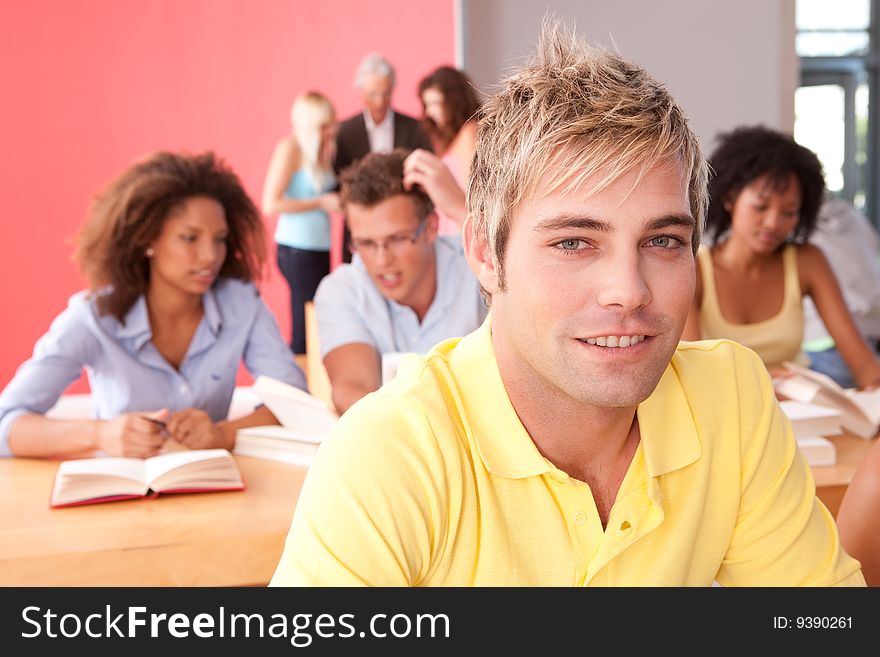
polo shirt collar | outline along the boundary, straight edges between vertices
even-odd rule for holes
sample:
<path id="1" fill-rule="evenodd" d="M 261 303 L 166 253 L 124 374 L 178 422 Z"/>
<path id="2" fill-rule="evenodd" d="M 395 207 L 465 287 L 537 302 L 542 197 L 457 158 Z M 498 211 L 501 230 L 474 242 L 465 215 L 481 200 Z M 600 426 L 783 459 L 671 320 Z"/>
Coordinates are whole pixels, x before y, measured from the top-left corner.
<path id="1" fill-rule="evenodd" d="M 491 312 L 481 327 L 461 340 L 451 355 L 451 365 L 462 393 L 461 399 L 474 441 L 487 470 L 495 475 L 515 479 L 541 475 L 554 469 L 553 465 L 541 455 L 513 408 L 499 372 L 491 338 Z M 654 477 L 685 467 L 701 457 L 701 447 L 689 404 L 672 361 L 650 397 L 640 404 L 637 411 L 640 422 L 641 444 L 649 476 Z"/>
<path id="2" fill-rule="evenodd" d="M 641 443 L 649 476 L 656 477 L 685 467 L 697 461 L 702 455 L 701 445 L 691 408 L 675 366 L 676 361 L 674 356 L 652 394 L 637 409 L 640 425 Z"/>
<path id="3" fill-rule="evenodd" d="M 513 408 L 500 375 L 492 343 L 490 313 L 480 328 L 461 339 L 451 356 L 451 365 L 462 394 L 461 399 L 474 441 L 487 470 L 494 475 L 514 479 L 520 479 L 543 474 L 552 470 L 553 466 L 540 453 Z"/>

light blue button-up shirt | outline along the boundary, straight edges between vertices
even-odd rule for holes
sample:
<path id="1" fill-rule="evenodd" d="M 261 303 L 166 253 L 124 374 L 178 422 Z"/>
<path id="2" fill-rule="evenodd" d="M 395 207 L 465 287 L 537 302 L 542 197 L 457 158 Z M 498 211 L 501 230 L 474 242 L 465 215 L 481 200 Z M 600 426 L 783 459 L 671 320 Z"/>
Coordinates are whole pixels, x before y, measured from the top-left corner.
<path id="1" fill-rule="evenodd" d="M 304 376 L 282 338 L 274 318 L 252 284 L 233 279 L 220 279 L 203 297 L 204 314 L 178 371 L 169 364 L 151 342 L 152 335 L 145 298 L 141 296 L 127 313 L 124 324 L 112 315 L 99 315 L 94 296 L 82 291 L 70 298 L 68 308 L 54 320 L 48 332 L 36 343 L 33 356 L 22 365 L 0 396 L 0 456 L 10 456 L 8 435 L 13 422 L 23 414 L 43 414 L 53 406 L 66 388 L 86 369 L 90 384 L 96 418 L 109 419 L 127 412 L 148 412 L 166 408 L 172 411 L 194 408 L 204 410 L 215 421 L 226 418 L 239 365 L 242 359 L 253 376 L 267 375 L 305 390 Z"/>
<path id="2" fill-rule="evenodd" d="M 368 273 L 361 259 L 356 256 L 350 265 L 342 265 L 320 283 L 315 296 L 315 307 L 322 358 L 335 349 L 346 344 L 363 343 L 371 345 L 381 354 L 396 352 L 427 353 L 436 343 L 451 337 L 463 336 L 479 327 L 486 315 L 487 309 L 480 295 L 479 285 L 464 256 L 460 235 L 438 237 L 434 243 L 437 283 L 434 299 L 420 324 L 414 310 L 383 296 Z"/>

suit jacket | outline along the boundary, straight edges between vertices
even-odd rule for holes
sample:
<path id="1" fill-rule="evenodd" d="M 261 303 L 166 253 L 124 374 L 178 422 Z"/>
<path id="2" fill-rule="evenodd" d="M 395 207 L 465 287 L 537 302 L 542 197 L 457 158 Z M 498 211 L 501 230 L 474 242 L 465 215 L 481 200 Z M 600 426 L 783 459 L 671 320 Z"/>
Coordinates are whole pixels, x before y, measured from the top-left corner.
<path id="1" fill-rule="evenodd" d="M 370 146 L 363 113 L 361 112 L 340 124 L 337 136 L 337 150 L 334 168 L 337 174 L 343 169 L 370 152 Z M 418 148 L 433 150 L 418 120 L 412 117 L 398 112 L 394 112 L 394 146 L 411 150 Z"/>
<path id="2" fill-rule="evenodd" d="M 369 138 L 367 132 L 363 111 L 341 123 L 337 135 L 337 151 L 334 163 L 334 171 L 338 174 L 345 168 L 370 152 Z M 434 151 L 418 120 L 413 117 L 394 111 L 394 147 L 412 150 L 419 148 Z M 342 254 L 343 261 L 347 263 L 351 261 L 351 254 L 348 247 L 350 240 L 350 233 L 346 222 L 344 226 Z"/>

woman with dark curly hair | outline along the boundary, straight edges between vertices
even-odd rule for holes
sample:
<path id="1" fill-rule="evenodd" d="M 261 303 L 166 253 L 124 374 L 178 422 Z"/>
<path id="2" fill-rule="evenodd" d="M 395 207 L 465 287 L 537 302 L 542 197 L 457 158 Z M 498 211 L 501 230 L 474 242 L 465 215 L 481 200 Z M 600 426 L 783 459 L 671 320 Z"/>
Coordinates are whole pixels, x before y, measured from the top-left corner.
<path id="1" fill-rule="evenodd" d="M 436 154 L 449 171 L 460 189 L 466 187 L 476 142 L 476 113 L 480 105 L 476 92 L 470 80 L 462 71 L 443 65 L 421 80 L 418 89 L 424 112 L 423 124 L 431 140 Z M 438 211 L 440 219 L 439 234 L 452 234 L 460 232 L 461 219 Z M 430 153 L 421 150 L 416 157 L 420 156 L 427 160 L 434 160 Z M 443 204 L 439 202 L 438 207 L 442 208 Z"/>
<path id="2" fill-rule="evenodd" d="M 852 319 L 834 275 L 821 250 L 806 242 L 814 228 L 825 191 L 821 164 L 815 154 L 795 142 L 790 136 L 762 127 L 743 127 L 719 136 L 719 145 L 709 159 L 714 173 L 709 182 L 710 203 L 707 215 L 706 236 L 711 245 L 698 253 L 696 295 L 682 339 L 729 338 L 756 350 L 772 373 L 778 371 L 784 361 L 809 364 L 801 349 L 804 324 L 802 298 L 809 295 L 861 388 L 880 386 L 880 362 L 864 341 Z"/>
<path id="3" fill-rule="evenodd" d="M 0 396 L 0 455 L 38 457 L 84 455 L 98 451 L 112 455 L 144 457 L 156 454 L 168 437 L 190 448 L 233 447 L 237 428 L 278 423 L 265 407 L 237 420 L 226 421 L 238 368 L 242 358 L 253 375 L 266 374 L 304 389 L 304 378 L 253 283 L 265 264 L 265 246 L 261 216 L 234 173 L 211 153 L 191 156 L 160 152 L 130 167 L 97 197 L 77 243 L 76 258 L 91 290 L 76 294 L 35 347 L 33 357 L 22 365 Z M 54 420 L 43 416 L 85 368 L 88 373 L 96 419 L 92 420 Z"/>

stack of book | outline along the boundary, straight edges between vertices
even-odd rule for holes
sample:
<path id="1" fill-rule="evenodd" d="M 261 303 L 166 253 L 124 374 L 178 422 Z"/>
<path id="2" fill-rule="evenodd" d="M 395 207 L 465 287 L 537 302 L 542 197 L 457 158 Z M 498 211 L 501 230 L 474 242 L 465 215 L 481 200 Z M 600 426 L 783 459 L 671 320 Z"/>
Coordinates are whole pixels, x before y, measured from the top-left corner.
<path id="1" fill-rule="evenodd" d="M 827 437 L 842 433 L 842 413 L 838 410 L 810 403 L 788 400 L 780 402 L 781 408 L 788 418 L 792 426 L 798 446 L 810 465 L 815 466 L 825 466 L 837 464 L 836 446 Z"/>
<path id="2" fill-rule="evenodd" d="M 843 388 L 828 376 L 790 363 L 784 363 L 790 375 L 774 381 L 776 392 L 792 400 L 834 409 L 840 412 L 842 428 L 864 439 L 870 439 L 875 435 L 880 427 L 880 390 L 864 391 Z"/>
<path id="3" fill-rule="evenodd" d="M 328 435 L 338 418 L 322 401 L 303 391 L 270 377 L 259 376 L 254 383 L 253 391 L 261 402 L 265 404 L 281 424 L 245 428 L 237 431 L 234 454 L 301 465 L 309 465 L 322 440 Z"/>

